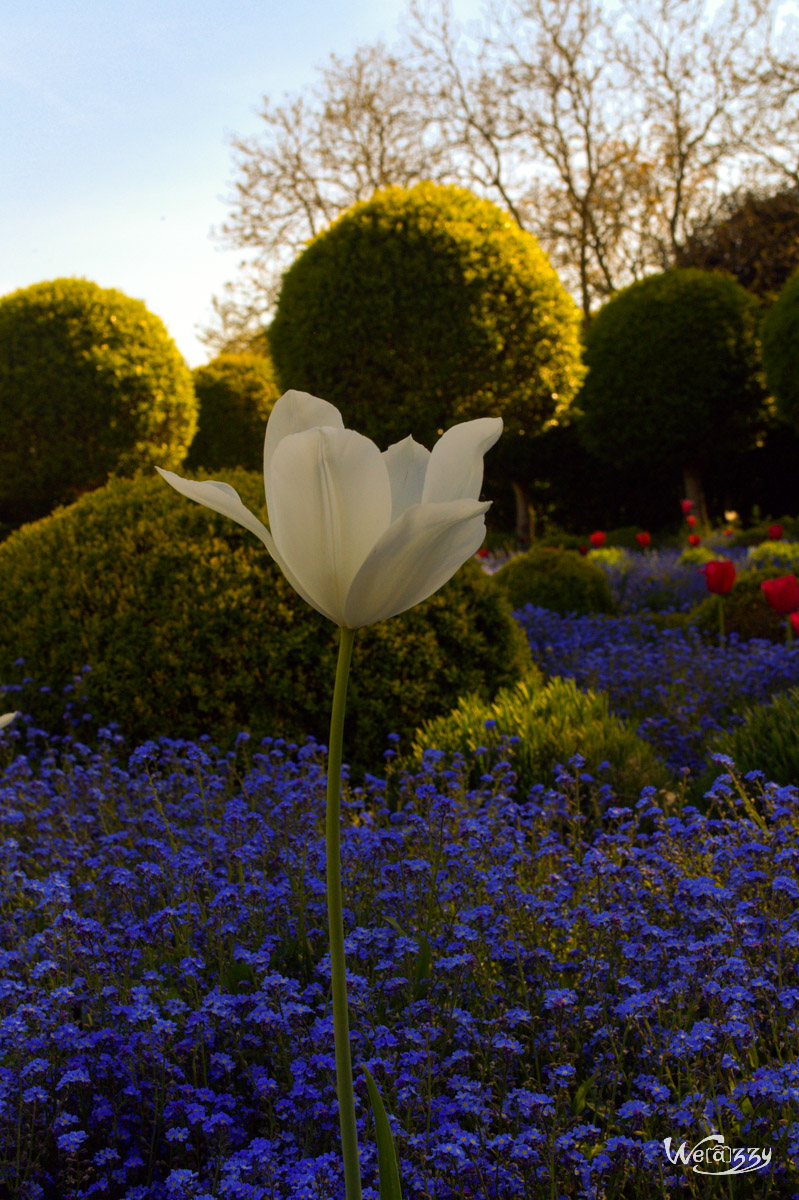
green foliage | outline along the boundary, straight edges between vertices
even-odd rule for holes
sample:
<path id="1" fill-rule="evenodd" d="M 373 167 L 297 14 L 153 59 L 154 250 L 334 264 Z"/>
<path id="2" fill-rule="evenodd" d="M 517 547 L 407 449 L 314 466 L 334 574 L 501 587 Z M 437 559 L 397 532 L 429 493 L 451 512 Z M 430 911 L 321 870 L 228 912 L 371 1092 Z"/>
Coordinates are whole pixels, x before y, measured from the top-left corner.
<path id="1" fill-rule="evenodd" d="M 615 294 L 599 312 L 586 333 L 585 356 L 588 372 L 576 402 L 583 415 L 578 430 L 588 450 L 621 466 L 670 464 L 675 471 L 687 466 L 703 468 L 751 445 L 765 422 L 765 398 L 759 376 L 758 301 L 732 278 L 687 267 L 648 277 Z"/>
<path id="2" fill-rule="evenodd" d="M 200 467 L 210 470 L 232 467 L 242 467 L 249 470 L 262 470 L 264 438 L 267 420 L 279 393 L 272 362 L 264 356 L 248 353 L 224 353 L 191 372 L 198 403 L 198 428 L 187 457 L 186 468 L 193 471 Z"/>
<path id="3" fill-rule="evenodd" d="M 269 339 L 282 387 L 309 391 L 338 405 L 346 422 L 384 446 L 409 434 L 430 446 L 443 428 L 465 419 L 500 415 L 511 430 L 536 428 L 566 405 L 580 383 L 579 313 L 532 234 L 524 233 L 502 210 L 462 189 L 423 183 L 409 189 L 389 188 L 347 211 L 309 244 L 285 275 Z"/>
<path id="4" fill-rule="evenodd" d="M 739 573 L 731 591 L 724 599 L 724 621 L 726 634 L 736 633 L 741 639 L 762 638 L 777 642 L 784 641 L 786 632 L 785 619 L 774 611 L 768 602 L 761 588 L 763 580 L 777 577 L 785 573 L 778 568 L 771 567 L 757 570 L 747 570 Z M 691 621 L 697 624 L 703 634 L 709 637 L 717 637 L 719 626 L 717 596 L 710 594 L 691 610 Z"/>
<path id="5" fill-rule="evenodd" d="M 743 775 L 753 770 L 763 771 L 766 780 L 785 785 L 799 785 L 799 688 L 793 688 L 774 697 L 770 704 L 749 707 L 744 714 L 744 723 L 718 735 L 710 746 L 710 752 L 723 754 L 731 757 L 738 772 Z M 711 764 L 699 784 L 704 793 L 717 776 L 728 773 L 726 768 L 718 764 Z"/>
<path id="6" fill-rule="evenodd" d="M 597 549 L 589 549 L 588 560 L 596 565 L 611 566 L 625 566 L 629 568 L 630 564 L 630 557 L 626 550 L 619 546 L 607 545 Z"/>
<path id="7" fill-rule="evenodd" d="M 750 548 L 747 555 L 747 565 L 756 568 L 772 566 L 778 566 L 783 569 L 782 573 L 797 573 L 799 569 L 799 542 L 793 542 L 783 539 L 778 541 L 766 540 Z"/>
<path id="8" fill-rule="evenodd" d="M 190 372 L 160 319 L 138 301 L 85 280 L 68 278 L 34 285 L 0 298 L 0 520 L 16 525 L 43 515 L 57 505 L 105 484 L 111 474 L 127 475 L 156 464 L 173 470 L 181 466 L 196 428 L 196 404 Z"/>
<path id="9" fill-rule="evenodd" d="M 724 556 L 720 552 L 705 545 L 701 544 L 697 546 L 689 546 L 683 549 L 678 560 L 682 565 L 695 565 L 700 566 L 711 561 L 715 561 Z"/>
<path id="10" fill-rule="evenodd" d="M 426 748 L 444 751 L 448 759 L 457 752 L 470 763 L 479 747 L 484 747 L 488 757 L 479 756 L 472 768 L 472 783 L 499 755 L 508 756 L 517 775 L 519 796 L 525 797 L 534 784 L 554 784 L 556 764 L 566 765 L 578 752 L 585 760 L 585 771 L 596 778 L 600 763 L 609 762 L 611 771 L 601 774 L 601 781 L 610 783 L 619 801 L 635 802 L 644 786 L 665 786 L 670 776 L 652 748 L 609 711 L 606 693 L 581 692 L 572 679 L 553 678 L 543 687 L 540 673 L 535 673 L 515 686 L 502 689 L 491 704 L 475 696 L 463 696 L 450 714 L 426 723 L 417 733 L 411 752 L 411 761 L 418 765 Z M 506 745 L 503 738 L 519 737 L 517 745 Z M 486 721 L 497 723 L 487 728 Z"/>
<path id="11" fill-rule="evenodd" d="M 762 324 L 762 352 L 768 388 L 777 400 L 779 416 L 799 432 L 799 269 L 791 275 L 776 301 L 769 310 Z"/>
<path id="12" fill-rule="evenodd" d="M 736 530 L 729 541 L 731 545 L 751 547 L 759 545 L 764 542 L 769 540 L 768 527 L 774 523 L 775 519 L 768 517 L 762 519 L 742 530 Z M 775 521 L 783 526 L 783 538 L 789 541 L 799 540 L 799 518 L 783 515 Z"/>
<path id="13" fill-rule="evenodd" d="M 239 730 L 303 740 L 307 734 L 327 742 L 339 632 L 295 594 L 258 540 L 234 522 L 180 496 L 154 475 L 117 481 L 44 519 L 18 530 L 0 546 L 0 679 L 15 683 L 14 660 L 25 658 L 25 673 L 54 690 L 34 697 L 28 708 L 43 728 L 55 728 L 61 709 L 61 689 L 86 662 L 92 668 L 85 685 L 90 711 L 99 725 L 115 720 L 133 741 L 160 735 L 194 738 L 205 731 L 220 748 L 229 748 Z M 448 710 L 462 693 L 476 691 L 488 698 L 523 675 L 530 662 L 528 645 L 504 598 L 472 560 L 439 593 L 406 614 L 357 633 L 345 731 L 345 757 L 357 767 L 380 768 L 389 731 L 409 737 L 420 721 Z M 232 470 L 221 473 L 252 511 L 263 514 L 263 474 Z"/>
<path id="14" fill-rule="evenodd" d="M 611 591 L 605 572 L 600 566 L 572 551 L 536 546 L 512 559 L 490 578 L 506 593 L 514 610 L 529 603 L 561 614 L 576 613 L 611 613 L 614 607 Z"/>

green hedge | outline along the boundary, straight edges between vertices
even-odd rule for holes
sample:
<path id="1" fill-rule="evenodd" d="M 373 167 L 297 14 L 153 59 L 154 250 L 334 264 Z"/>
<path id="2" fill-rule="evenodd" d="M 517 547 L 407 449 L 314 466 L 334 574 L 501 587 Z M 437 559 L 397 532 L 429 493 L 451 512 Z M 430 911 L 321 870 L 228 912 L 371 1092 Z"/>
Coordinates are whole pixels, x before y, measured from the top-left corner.
<path id="1" fill-rule="evenodd" d="M 16 531 L 0 548 L 0 681 L 16 682 L 15 659 L 25 658 L 25 672 L 53 692 L 33 695 L 24 705 L 44 728 L 54 728 L 61 711 L 61 689 L 85 663 L 92 667 L 84 688 L 96 725 L 116 721 L 132 742 L 159 735 L 194 738 L 206 732 L 221 749 L 230 747 L 238 731 L 300 739 L 309 734 L 326 743 L 339 632 L 294 593 L 259 541 L 236 523 L 178 495 L 156 475 L 116 481 L 49 517 Z M 359 632 L 355 642 L 345 738 L 345 757 L 358 768 L 380 769 L 389 731 L 408 738 L 420 721 L 449 710 L 462 693 L 476 691 L 488 698 L 523 675 L 530 662 L 528 645 L 505 600 L 472 560 L 440 592 L 410 612 Z M 240 470 L 221 473 L 253 511 L 263 513 L 263 475 Z"/>

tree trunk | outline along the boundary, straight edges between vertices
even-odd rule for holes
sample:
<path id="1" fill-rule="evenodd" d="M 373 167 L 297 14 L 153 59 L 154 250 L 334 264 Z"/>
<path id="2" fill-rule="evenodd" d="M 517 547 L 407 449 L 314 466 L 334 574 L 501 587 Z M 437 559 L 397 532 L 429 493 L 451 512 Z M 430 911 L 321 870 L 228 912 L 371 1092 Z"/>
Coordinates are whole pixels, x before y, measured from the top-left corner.
<path id="1" fill-rule="evenodd" d="M 708 519 L 705 497 L 700 470 L 694 465 L 685 465 L 683 469 L 684 494 L 686 499 L 693 501 L 693 514 L 701 525 L 707 527 Z"/>
<path id="2" fill-rule="evenodd" d="M 516 508 L 516 518 L 515 531 L 518 550 L 525 550 L 529 548 L 531 537 L 531 511 L 529 493 L 523 484 L 514 480 L 511 484 L 513 490 Z"/>

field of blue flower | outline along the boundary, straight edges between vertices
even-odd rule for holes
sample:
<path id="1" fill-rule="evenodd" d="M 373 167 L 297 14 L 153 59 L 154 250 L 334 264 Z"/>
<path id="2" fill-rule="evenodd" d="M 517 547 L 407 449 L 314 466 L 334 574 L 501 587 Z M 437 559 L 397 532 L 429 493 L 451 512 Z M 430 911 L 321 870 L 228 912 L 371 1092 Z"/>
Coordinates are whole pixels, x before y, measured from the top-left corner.
<path id="1" fill-rule="evenodd" d="M 345 790 L 342 847 L 351 1027 L 365 1198 L 378 1197 L 372 1120 L 360 1065 L 372 1071 L 391 1116 L 406 1200 L 587 1200 L 593 1198 L 799 1196 L 799 789 L 730 771 L 702 806 L 687 804 L 686 793 L 645 790 L 634 807 L 619 807 L 605 782 L 585 776 L 579 759 L 562 766 L 556 787 L 518 794 L 511 744 L 471 791 L 469 765 L 429 751 L 416 775 L 400 769 L 395 740 L 388 736 L 384 770 Z M 325 899 L 325 748 L 270 740 L 221 755 L 212 746 L 162 739 L 126 752 L 119 730 L 101 730 L 96 751 L 74 735 L 48 738 L 23 717 L 0 733 L 0 945 L 0 1193 L 26 1200 L 209 1200 L 339 1200 L 344 1195 L 336 1102 Z M 740 711 L 799 683 L 799 648 L 769 643 L 703 640 L 694 628 L 663 627 L 636 607 L 685 610 L 696 589 L 696 572 L 660 566 L 625 578 L 622 616 L 566 618 L 530 606 L 518 613 L 539 667 L 608 693 L 613 711 L 634 724 L 679 775 L 701 771 L 714 734 L 740 719 Z M 699 1174 L 676 1153 L 717 1131 L 730 1147 L 770 1156 L 769 1167 L 734 1177 Z"/>

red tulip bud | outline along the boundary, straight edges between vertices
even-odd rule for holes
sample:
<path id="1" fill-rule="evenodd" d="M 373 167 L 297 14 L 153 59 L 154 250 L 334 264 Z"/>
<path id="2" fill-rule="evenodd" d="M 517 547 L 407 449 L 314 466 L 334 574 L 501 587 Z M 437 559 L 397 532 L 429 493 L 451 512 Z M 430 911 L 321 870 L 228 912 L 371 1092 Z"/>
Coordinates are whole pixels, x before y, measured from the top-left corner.
<path id="1" fill-rule="evenodd" d="M 606 534 L 602 531 L 595 531 L 590 535 L 589 539 L 592 547 L 596 549 L 605 546 Z"/>
<path id="2" fill-rule="evenodd" d="M 728 537 L 732 537 L 734 531 L 730 528 L 728 528 L 723 531 L 723 536 Z"/>
<path id="3" fill-rule="evenodd" d="M 701 537 L 695 534 L 691 534 L 688 539 L 690 547 L 695 547 L 701 544 Z"/>
<path id="4" fill-rule="evenodd" d="M 781 540 L 783 535 L 783 526 L 777 522 L 768 526 L 768 536 L 770 540 Z"/>
<path id="5" fill-rule="evenodd" d="M 790 624 L 794 635 L 799 635 L 799 612 L 794 612 L 789 615 Z"/>
<path id="6" fill-rule="evenodd" d="M 684 499 L 680 501 L 683 515 L 687 516 L 690 512 L 693 507 L 694 503 L 692 500 Z"/>
<path id="7" fill-rule="evenodd" d="M 636 539 L 640 547 L 643 549 L 650 547 L 651 543 L 651 536 L 649 532 L 645 531 L 642 531 L 636 534 Z"/>
<path id="8" fill-rule="evenodd" d="M 784 616 L 799 611 L 799 580 L 792 574 L 774 579 L 762 581 L 761 587 L 769 603 L 776 612 Z"/>
<path id="9" fill-rule="evenodd" d="M 707 562 L 701 569 L 704 574 L 708 591 L 720 595 L 725 595 L 729 593 L 735 581 L 736 575 L 735 565 L 731 561 L 725 560 Z"/>
<path id="10" fill-rule="evenodd" d="M 696 518 L 692 515 L 686 515 L 686 521 L 689 527 L 693 528 L 696 524 Z"/>
<path id="11" fill-rule="evenodd" d="M 584 556 L 588 554 L 589 547 L 585 544 L 581 544 L 578 548 L 580 554 Z"/>

